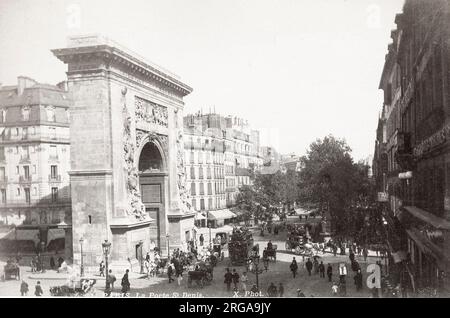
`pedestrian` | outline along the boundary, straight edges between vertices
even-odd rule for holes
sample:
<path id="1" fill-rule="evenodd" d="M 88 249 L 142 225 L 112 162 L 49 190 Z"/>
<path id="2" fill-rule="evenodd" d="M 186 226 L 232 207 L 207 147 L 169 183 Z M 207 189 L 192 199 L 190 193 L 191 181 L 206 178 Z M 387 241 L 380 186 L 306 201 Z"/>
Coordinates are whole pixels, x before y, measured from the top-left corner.
<path id="1" fill-rule="evenodd" d="M 29 287 L 27 283 L 23 280 L 22 281 L 20 288 L 21 296 L 27 296 L 29 289 Z"/>
<path id="2" fill-rule="evenodd" d="M 337 245 L 335 244 L 334 243 L 332 247 L 334 256 L 335 258 L 337 254 Z"/>
<path id="3" fill-rule="evenodd" d="M 147 252 L 145 260 L 150 263 L 150 256 L 149 252 Z"/>
<path id="4" fill-rule="evenodd" d="M 123 277 L 121 282 L 122 290 L 122 295 L 123 293 L 125 297 L 129 292 L 130 290 L 130 284 L 128 274 L 129 276 L 129 269 L 127 269 Z"/>
<path id="5" fill-rule="evenodd" d="M 345 280 L 344 280 L 339 283 L 339 288 L 340 296 L 342 297 L 346 297 L 346 284 Z"/>
<path id="6" fill-rule="evenodd" d="M 33 274 L 36 270 L 35 259 L 35 257 L 32 257 L 31 262 L 30 260 L 31 271 Z"/>
<path id="7" fill-rule="evenodd" d="M 297 273 L 298 267 L 295 257 L 293 257 L 293 259 L 290 265 L 290 269 L 293 275 L 293 278 L 295 278 Z"/>
<path id="8" fill-rule="evenodd" d="M 111 288 L 112 291 L 114 288 L 114 284 L 116 280 L 116 278 L 114 274 L 112 274 L 112 270 L 110 269 L 109 271 L 108 278 Z"/>
<path id="9" fill-rule="evenodd" d="M 364 262 L 367 262 L 368 252 L 366 248 L 364 248 L 363 251 Z"/>
<path id="10" fill-rule="evenodd" d="M 38 297 L 42 296 L 43 292 L 42 288 L 40 284 L 40 281 L 37 281 L 37 283 L 35 287 L 35 296 L 39 296 Z"/>
<path id="11" fill-rule="evenodd" d="M 238 273 L 237 273 L 235 269 L 233 269 L 232 278 L 232 279 L 234 286 L 235 291 L 239 290 L 238 289 L 239 279 L 240 278 Z"/>
<path id="12" fill-rule="evenodd" d="M 317 257 L 314 257 L 313 260 L 313 265 L 315 274 L 319 273 L 319 263 Z"/>
<path id="13" fill-rule="evenodd" d="M 327 274 L 329 283 L 330 282 L 332 281 L 332 274 L 333 270 L 331 265 L 329 262 L 327 269 Z"/>
<path id="14" fill-rule="evenodd" d="M 245 294 L 247 290 L 247 283 L 248 279 L 247 274 L 246 272 L 243 272 L 241 279 L 241 286 L 244 293 Z"/>
<path id="15" fill-rule="evenodd" d="M 230 271 L 228 267 L 226 270 L 226 272 L 224 276 L 224 283 L 225 283 L 227 287 L 227 291 L 230 291 L 231 289 L 231 285 L 233 277 L 232 273 Z"/>
<path id="16" fill-rule="evenodd" d="M 276 297 L 278 294 L 277 288 L 274 284 L 273 281 L 268 288 L 267 292 L 269 297 Z"/>
<path id="17" fill-rule="evenodd" d="M 350 263 L 354 262 L 355 260 L 355 255 L 352 249 L 350 249 L 349 254 Z"/>
<path id="18" fill-rule="evenodd" d="M 308 275 L 311 276 L 311 273 L 313 268 L 313 264 L 310 259 L 311 258 L 308 258 L 306 263 L 305 265 L 308 272 Z"/>
<path id="19" fill-rule="evenodd" d="M 325 278 L 325 267 L 323 263 L 323 262 L 322 260 L 319 266 L 319 270 L 320 276 L 321 278 Z"/>
<path id="20" fill-rule="evenodd" d="M 332 295 L 336 297 L 337 295 L 338 297 L 338 294 L 339 288 L 337 283 L 335 281 L 332 286 Z"/>
<path id="21" fill-rule="evenodd" d="M 354 278 L 354 282 L 356 287 L 356 291 L 360 291 L 363 287 L 362 280 L 363 280 L 361 271 L 359 268 L 358 271 Z"/>
<path id="22" fill-rule="evenodd" d="M 279 283 L 278 291 L 279 295 L 279 297 L 283 297 L 284 291 L 284 287 L 282 283 Z"/>
<path id="23" fill-rule="evenodd" d="M 173 272 L 173 265 L 171 262 L 168 266 L 167 273 L 169 281 L 169 283 L 170 283 L 175 280 L 172 278 Z"/>
<path id="24" fill-rule="evenodd" d="M 182 273 L 183 275 L 183 265 L 181 263 L 177 263 L 179 264 L 175 267 L 176 274 L 178 287 L 179 286 L 181 285 L 181 281 L 183 280 Z"/>
<path id="25" fill-rule="evenodd" d="M 53 256 L 51 256 L 50 261 L 50 266 L 53 271 L 55 266 L 55 261 Z"/>
<path id="26" fill-rule="evenodd" d="M 259 294 L 259 292 L 258 288 L 256 284 L 253 284 L 253 285 L 250 291 L 253 295 Z"/>
<path id="27" fill-rule="evenodd" d="M 99 273 L 101 277 L 104 277 L 105 275 L 104 271 L 105 269 L 104 261 L 102 260 L 99 265 Z"/>

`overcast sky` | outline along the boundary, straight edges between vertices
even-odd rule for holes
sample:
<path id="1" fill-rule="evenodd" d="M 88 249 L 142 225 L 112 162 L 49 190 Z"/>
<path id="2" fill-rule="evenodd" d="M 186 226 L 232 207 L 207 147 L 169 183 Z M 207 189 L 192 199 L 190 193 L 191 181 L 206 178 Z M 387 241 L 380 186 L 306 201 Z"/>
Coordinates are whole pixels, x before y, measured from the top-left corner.
<path id="1" fill-rule="evenodd" d="M 4 85 L 14 85 L 18 75 L 29 76 L 41 82 L 54 84 L 65 79 L 66 66 L 52 55 L 50 49 L 65 47 L 67 35 L 99 33 L 109 37 L 179 75 L 183 81 L 195 89 L 186 99 L 185 113 L 194 112 L 202 108 L 204 113 L 214 108 L 218 113 L 242 116 L 262 132 L 262 142 L 274 146 L 281 152 L 303 154 L 311 142 L 330 133 L 346 140 L 352 149 L 355 159 L 365 158 L 373 153 L 377 118 L 382 105 L 382 95 L 378 85 L 396 13 L 401 12 L 404 0 L 162 0 L 94 1 L 90 0 L 0 0 L 0 82 Z"/>

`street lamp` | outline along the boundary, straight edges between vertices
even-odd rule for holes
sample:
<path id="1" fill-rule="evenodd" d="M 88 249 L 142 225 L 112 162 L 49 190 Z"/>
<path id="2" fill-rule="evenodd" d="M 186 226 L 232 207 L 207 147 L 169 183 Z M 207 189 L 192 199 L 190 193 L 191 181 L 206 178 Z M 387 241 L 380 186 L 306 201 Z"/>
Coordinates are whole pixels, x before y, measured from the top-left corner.
<path id="1" fill-rule="evenodd" d="M 79 241 L 80 243 L 81 255 L 80 272 L 80 276 L 83 277 L 84 275 L 84 268 L 83 251 L 83 245 L 84 239 L 82 236 Z"/>
<path id="2" fill-rule="evenodd" d="M 260 269 L 259 267 L 260 257 L 259 255 L 252 255 L 248 260 L 249 263 L 254 265 L 250 271 L 256 276 L 256 285 L 259 291 L 259 274 L 263 273 L 264 271 L 264 269 Z M 268 258 L 267 260 L 267 264 L 265 259 L 263 259 L 264 265 L 267 271 L 268 267 Z"/>
<path id="3" fill-rule="evenodd" d="M 105 285 L 107 289 L 108 287 L 108 280 L 109 276 L 108 265 L 108 257 L 110 252 L 111 244 L 108 240 L 105 240 L 104 244 L 103 242 L 102 245 L 103 253 L 105 258 L 105 262 L 106 276 L 105 274 L 106 281 Z"/>
<path id="4" fill-rule="evenodd" d="M 166 236 L 167 244 L 167 252 L 169 263 L 170 261 L 170 249 L 169 238 L 170 236 L 167 232 Z"/>

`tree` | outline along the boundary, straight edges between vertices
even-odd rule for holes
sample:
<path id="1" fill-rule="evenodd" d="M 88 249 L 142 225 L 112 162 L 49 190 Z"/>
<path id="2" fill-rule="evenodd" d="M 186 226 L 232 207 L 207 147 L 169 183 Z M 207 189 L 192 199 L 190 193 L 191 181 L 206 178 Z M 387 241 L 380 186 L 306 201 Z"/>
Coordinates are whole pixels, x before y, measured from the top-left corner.
<path id="1" fill-rule="evenodd" d="M 359 202 L 362 196 L 368 195 L 369 189 L 367 182 L 367 175 L 362 164 L 355 164 L 351 156 L 351 150 L 344 140 L 338 139 L 331 135 L 329 135 L 312 143 L 306 155 L 301 158 L 302 169 L 299 174 L 299 194 L 301 202 L 316 205 L 322 213 L 326 211 L 331 221 L 332 231 L 339 235 L 345 235 L 349 234 L 349 226 L 353 217 L 351 214 L 352 207 Z"/>

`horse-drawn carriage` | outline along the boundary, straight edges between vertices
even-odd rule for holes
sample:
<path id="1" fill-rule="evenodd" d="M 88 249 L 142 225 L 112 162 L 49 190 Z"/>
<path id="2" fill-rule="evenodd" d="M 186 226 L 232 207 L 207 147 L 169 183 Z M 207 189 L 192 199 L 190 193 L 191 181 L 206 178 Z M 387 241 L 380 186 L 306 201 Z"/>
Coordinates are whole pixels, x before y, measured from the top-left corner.
<path id="1" fill-rule="evenodd" d="M 263 252 L 263 259 L 266 258 L 271 259 L 275 261 L 276 261 L 277 245 L 275 244 L 270 247 L 267 247 Z"/>
<path id="2" fill-rule="evenodd" d="M 93 293 L 93 287 L 96 283 L 96 279 L 82 279 L 72 286 L 66 285 L 50 287 L 50 292 L 51 296 L 70 297 L 70 296 L 77 297 L 84 296 L 90 293 Z"/>
<path id="3" fill-rule="evenodd" d="M 231 265 L 238 266 L 245 265 L 247 260 L 249 256 L 253 253 L 259 254 L 259 246 L 253 244 L 253 239 L 252 235 L 250 231 L 246 229 L 242 229 L 240 230 L 234 231 L 231 237 L 230 241 L 228 245 L 229 254 Z"/>
<path id="4" fill-rule="evenodd" d="M 200 262 L 196 265 L 195 266 L 195 270 L 189 271 L 188 274 L 188 287 L 192 287 L 194 282 L 198 285 L 197 286 L 203 287 L 207 284 L 210 284 L 213 278 L 213 266 L 210 264 L 205 264 L 204 262 Z"/>
<path id="5" fill-rule="evenodd" d="M 20 268 L 16 261 L 10 259 L 10 261 L 9 259 L 4 267 L 4 271 L 2 276 L 2 280 L 12 280 L 10 279 L 20 280 Z"/>

